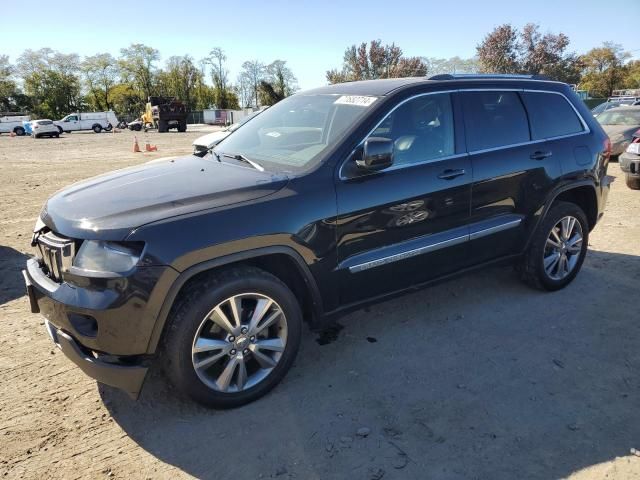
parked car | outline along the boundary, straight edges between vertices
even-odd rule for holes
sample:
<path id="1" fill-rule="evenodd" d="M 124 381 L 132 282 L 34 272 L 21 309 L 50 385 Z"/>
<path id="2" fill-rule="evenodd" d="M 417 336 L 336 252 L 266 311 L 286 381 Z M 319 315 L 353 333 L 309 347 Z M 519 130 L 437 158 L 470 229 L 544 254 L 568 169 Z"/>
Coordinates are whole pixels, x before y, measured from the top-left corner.
<path id="1" fill-rule="evenodd" d="M 243 118 L 238 122 L 231 125 L 221 130 L 204 135 L 193 141 L 193 154 L 200 157 L 205 156 L 208 152 L 225 138 L 247 122 L 265 110 L 268 107 L 266 107 Z"/>
<path id="2" fill-rule="evenodd" d="M 633 133 L 637 131 L 640 127 L 640 106 L 630 106 L 626 107 L 620 107 L 609 110 L 597 117 L 597 121 L 601 124 L 611 141 L 612 149 L 611 155 L 615 157 L 623 153 L 631 141 Z"/>
<path id="3" fill-rule="evenodd" d="M 586 255 L 589 235 L 603 213 L 609 189 L 607 170 L 611 142 L 582 101 L 565 84 L 516 76 L 445 76 L 393 79 L 335 84 L 296 94 L 277 103 L 218 144 L 211 155 L 143 165 L 80 182 L 53 195 L 46 203 L 34 228 L 35 257 L 28 260 L 24 273 L 32 311 L 42 313 L 52 341 L 88 375 L 137 397 L 151 363 L 160 363 L 176 389 L 209 407 L 235 407 L 262 397 L 280 381 L 292 365 L 303 334 L 303 319 L 316 328 L 348 311 L 483 265 L 513 261 L 523 281 L 548 292 L 564 288 L 577 276 Z"/>
<path id="4" fill-rule="evenodd" d="M 626 183 L 629 188 L 636 190 L 640 190 L 640 129 L 633 133 L 631 142 L 624 153 L 619 156 L 619 164 L 621 169 L 625 174 Z"/>
<path id="5" fill-rule="evenodd" d="M 629 100 L 625 101 L 610 101 L 602 103 L 593 108 L 591 111 L 595 118 L 601 114 L 611 109 L 621 107 L 631 106 L 640 104 L 640 102 L 633 100 Z"/>
<path id="6" fill-rule="evenodd" d="M 12 115 L 10 116 L 4 116 L 0 117 L 0 133 L 9 133 L 13 132 L 18 136 L 22 136 L 26 133 L 22 122 L 29 122 L 31 118 L 27 115 Z"/>
<path id="7" fill-rule="evenodd" d="M 75 113 L 68 115 L 62 119 L 54 122 L 58 128 L 59 133 L 77 131 L 85 131 L 92 130 L 96 133 L 100 133 L 102 130 L 109 131 L 118 123 L 117 117 L 113 111 L 108 111 L 104 112 L 87 112 Z"/>
<path id="8" fill-rule="evenodd" d="M 60 134 L 56 126 L 52 120 L 46 119 L 39 119 L 31 122 L 31 128 L 32 132 L 31 134 L 33 138 L 49 137 L 53 137 L 58 138 Z"/>

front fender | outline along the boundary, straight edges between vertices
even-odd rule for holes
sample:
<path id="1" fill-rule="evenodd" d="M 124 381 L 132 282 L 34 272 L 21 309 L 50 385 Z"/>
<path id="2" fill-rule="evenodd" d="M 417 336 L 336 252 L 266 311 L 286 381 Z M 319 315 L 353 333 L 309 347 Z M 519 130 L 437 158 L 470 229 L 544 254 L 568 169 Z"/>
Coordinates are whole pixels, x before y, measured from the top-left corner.
<path id="1" fill-rule="evenodd" d="M 201 273 L 228 265 L 274 254 L 284 254 L 291 258 L 297 266 L 300 273 L 304 279 L 312 300 L 314 315 L 318 317 L 323 314 L 322 299 L 315 279 L 301 255 L 291 247 L 279 245 L 272 245 L 263 247 L 232 253 L 196 263 L 183 270 L 169 282 L 165 282 L 162 306 L 158 312 L 146 352 L 151 353 L 155 352 L 161 338 L 163 330 L 172 307 L 182 288 L 189 280 Z"/>

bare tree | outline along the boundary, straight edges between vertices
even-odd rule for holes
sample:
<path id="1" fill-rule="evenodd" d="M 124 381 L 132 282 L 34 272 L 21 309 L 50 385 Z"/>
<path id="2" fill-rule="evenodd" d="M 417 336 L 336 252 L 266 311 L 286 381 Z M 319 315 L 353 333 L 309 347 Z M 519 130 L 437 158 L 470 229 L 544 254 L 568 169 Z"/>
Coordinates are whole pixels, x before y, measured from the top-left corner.
<path id="1" fill-rule="evenodd" d="M 265 79 L 266 69 L 265 65 L 257 60 L 245 61 L 242 65 L 242 70 L 240 75 L 246 82 L 250 86 L 253 100 L 255 101 L 255 107 L 259 106 L 259 92 L 260 82 Z"/>

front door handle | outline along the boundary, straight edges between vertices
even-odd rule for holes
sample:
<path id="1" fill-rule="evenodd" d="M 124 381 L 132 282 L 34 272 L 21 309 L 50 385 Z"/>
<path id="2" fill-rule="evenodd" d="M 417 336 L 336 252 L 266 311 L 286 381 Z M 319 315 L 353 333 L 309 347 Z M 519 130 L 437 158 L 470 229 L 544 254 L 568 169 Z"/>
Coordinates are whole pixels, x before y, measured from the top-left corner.
<path id="1" fill-rule="evenodd" d="M 442 173 L 438 175 L 438 178 L 446 180 L 450 180 L 463 175 L 465 174 L 465 170 L 463 169 L 447 169 L 442 172 Z"/>
<path id="2" fill-rule="evenodd" d="M 551 151 L 536 151 L 530 155 L 530 158 L 534 160 L 542 160 L 553 155 Z"/>

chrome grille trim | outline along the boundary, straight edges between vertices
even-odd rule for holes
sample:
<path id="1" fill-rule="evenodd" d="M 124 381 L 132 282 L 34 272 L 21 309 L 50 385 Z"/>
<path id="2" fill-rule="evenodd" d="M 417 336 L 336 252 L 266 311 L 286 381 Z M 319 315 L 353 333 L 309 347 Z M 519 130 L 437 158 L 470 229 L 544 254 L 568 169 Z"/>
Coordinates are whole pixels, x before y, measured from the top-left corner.
<path id="1" fill-rule="evenodd" d="M 48 232 L 37 236 L 37 247 L 42 261 L 47 268 L 50 277 L 57 282 L 61 282 L 63 273 L 67 272 L 71 267 L 76 252 L 75 243 L 72 239 L 60 236 L 52 232 Z"/>

